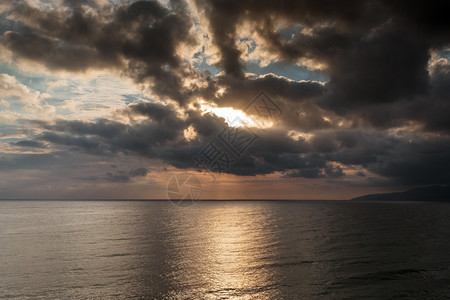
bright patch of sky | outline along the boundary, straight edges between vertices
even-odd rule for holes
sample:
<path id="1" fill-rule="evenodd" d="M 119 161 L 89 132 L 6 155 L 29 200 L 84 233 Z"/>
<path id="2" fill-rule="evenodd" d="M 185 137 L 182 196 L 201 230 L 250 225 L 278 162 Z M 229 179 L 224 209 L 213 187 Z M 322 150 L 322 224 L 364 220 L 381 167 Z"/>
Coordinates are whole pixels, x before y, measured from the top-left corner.
<path id="1" fill-rule="evenodd" d="M 100 118 L 112 118 L 115 111 L 124 107 L 131 103 L 151 100 L 143 95 L 137 86 L 129 79 L 107 74 L 99 74 L 91 77 L 73 76 L 59 76 L 44 74 L 25 73 L 8 64 L 0 64 L 0 87 L 3 91 L 0 95 L 0 151 L 4 153 L 22 151 L 18 149 L 11 149 L 8 144 L 26 139 L 29 134 L 33 135 L 35 128 L 24 125 L 23 119 L 51 121 L 55 119 L 93 120 Z"/>
<path id="2" fill-rule="evenodd" d="M 56 113 L 61 116 L 68 117 L 71 113 L 75 113 L 77 119 L 94 119 L 98 117 L 102 117 L 107 110 L 113 110 L 121 108 L 129 104 L 143 100 L 151 100 L 144 96 L 137 86 L 133 84 L 131 80 L 108 74 L 101 74 L 91 77 L 53 76 L 46 74 L 38 74 L 24 73 L 17 69 L 7 64 L 0 64 L 0 74 L 6 74 L 12 76 L 19 82 L 32 91 L 42 95 L 46 94 L 45 102 L 56 109 Z M 22 105 L 14 101 L 14 99 L 4 99 L 0 94 L 0 100 L 8 104 L 4 105 L 0 105 L 0 111 L 5 110 L 13 112 L 22 113 Z"/>
<path id="3" fill-rule="evenodd" d="M 450 48 L 448 48 L 441 51 L 437 51 L 439 52 L 437 53 L 440 58 L 450 59 Z"/>
<path id="4" fill-rule="evenodd" d="M 213 65 L 207 64 L 206 59 L 202 54 L 201 52 L 196 52 L 198 53 L 194 54 L 194 58 L 196 59 L 193 63 L 194 67 L 198 69 L 198 70 L 207 71 L 214 77 L 215 76 L 221 71 L 220 69 Z"/>
<path id="5" fill-rule="evenodd" d="M 278 62 L 272 63 L 265 67 L 261 67 L 257 62 L 248 62 L 246 66 L 248 72 L 253 73 L 257 75 L 263 75 L 269 73 L 273 73 L 277 75 L 281 76 L 297 81 L 305 80 L 316 81 L 326 82 L 329 78 L 324 74 L 319 73 L 315 72 L 309 70 L 305 67 L 294 65 Z"/>
<path id="6" fill-rule="evenodd" d="M 288 41 L 294 38 L 297 33 L 304 27 L 300 26 L 294 26 L 292 27 L 278 28 L 278 30 L 282 38 Z"/>
<path id="7" fill-rule="evenodd" d="M 275 62 L 263 67 L 256 61 L 248 61 L 245 67 L 247 72 L 253 73 L 257 75 L 263 75 L 269 73 L 273 73 L 277 75 L 285 77 L 296 81 L 307 80 L 324 82 L 328 81 L 328 76 L 322 73 L 312 71 L 305 67 L 281 62 Z M 213 77 L 222 71 L 214 65 L 210 65 L 206 63 L 206 59 L 201 59 L 200 63 L 199 61 L 193 62 L 195 67 L 200 70 L 205 70 L 211 73 Z M 200 56 L 200 52 L 195 55 Z"/>

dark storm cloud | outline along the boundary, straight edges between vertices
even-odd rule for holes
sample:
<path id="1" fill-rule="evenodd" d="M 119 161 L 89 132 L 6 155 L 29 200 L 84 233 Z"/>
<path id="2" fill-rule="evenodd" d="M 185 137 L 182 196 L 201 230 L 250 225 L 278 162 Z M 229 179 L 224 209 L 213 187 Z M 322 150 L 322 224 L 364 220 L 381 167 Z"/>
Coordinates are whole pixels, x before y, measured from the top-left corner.
<path id="1" fill-rule="evenodd" d="M 218 84 L 226 88 L 225 93 L 216 101 L 223 106 L 232 106 L 244 110 L 249 103 L 259 92 L 263 90 L 276 100 L 289 106 L 309 100 L 317 98 L 323 94 L 325 90 L 323 84 L 318 82 L 306 81 L 297 82 L 284 77 L 270 73 L 261 76 L 250 78 L 248 77 L 244 79 L 230 76 L 218 76 Z"/>
<path id="2" fill-rule="evenodd" d="M 130 115 L 134 115 L 147 116 L 151 120 L 158 122 L 169 122 L 173 123 L 178 121 L 178 119 L 175 108 L 169 105 L 165 106 L 160 104 L 152 103 L 140 103 L 129 106 L 128 110 Z"/>
<path id="3" fill-rule="evenodd" d="M 449 39 L 450 29 L 450 21 L 448 17 L 448 13 L 449 5 L 448 1 L 442 0 L 438 0 L 422 2 L 414 2 L 402 0 L 391 1 L 385 0 L 383 3 L 389 8 L 390 8 L 395 18 L 404 26 L 415 32 L 421 37 L 430 41 L 437 46 L 447 43 Z"/>
<path id="4" fill-rule="evenodd" d="M 96 141 L 87 137 L 76 137 L 66 134 L 59 134 L 51 132 L 45 132 L 37 139 L 60 145 L 71 146 L 75 146 L 87 151 L 87 152 L 91 153 L 102 154 L 106 154 L 101 148 L 101 144 Z"/>
<path id="5" fill-rule="evenodd" d="M 425 94 L 428 88 L 428 78 L 427 65 L 429 58 L 427 45 L 416 41 L 406 32 L 399 31 L 395 29 L 387 28 L 374 33 L 371 37 L 329 58 L 330 72 L 330 80 L 327 86 L 328 92 L 322 104 L 339 112 L 344 111 L 350 108 L 369 105 L 373 103 L 382 103 L 408 99 Z"/>
<path id="6" fill-rule="evenodd" d="M 198 43 L 190 32 L 194 23 L 184 2 L 171 1 L 167 7 L 155 1 L 138 1 L 117 5 L 97 6 L 95 1 L 66 1 L 62 8 L 44 11 L 21 1 L 12 2 L 5 15 L 13 17 L 15 24 L 2 23 L 2 27 L 12 26 L 1 37 L 1 44 L 13 52 L 14 56 L 45 64 L 49 69 L 81 72 L 92 69 L 108 69 L 117 71 L 150 88 L 155 94 L 178 102 L 181 107 L 151 103 L 134 104 L 119 112 L 131 119 L 128 124 L 104 119 L 88 122 L 60 120 L 33 123 L 44 131 L 29 141 L 17 142 L 13 146 L 38 146 L 41 142 L 51 143 L 56 148 L 81 151 L 98 155 L 114 155 L 121 153 L 159 159 L 176 168 L 195 168 L 194 156 L 226 126 L 225 120 L 211 114 L 201 114 L 199 106 L 187 106 L 189 101 L 199 97 L 222 106 L 244 109 L 259 91 L 266 90 L 284 113 L 272 128 L 258 131 L 258 137 L 245 154 L 229 169 L 229 173 L 247 176 L 280 172 L 284 177 L 331 178 L 349 177 L 347 169 L 354 169 L 356 176 L 368 178 L 374 174 L 396 183 L 414 185 L 450 182 L 450 121 L 449 88 L 450 68 L 447 60 L 435 58 L 450 42 L 450 18 L 446 17 L 448 2 L 434 0 L 429 2 L 356 0 L 341 2 L 328 0 L 272 1 L 241 1 L 198 0 L 195 6 L 207 18 L 212 41 L 219 50 L 220 58 L 217 65 L 223 72 L 214 76 L 193 67 L 176 52 L 180 46 Z M 329 78 L 328 82 L 296 81 L 271 73 L 260 76 L 246 74 L 244 55 L 237 44 L 242 25 L 260 38 L 269 59 L 287 63 L 302 63 L 311 68 L 322 66 L 321 72 Z M 129 181 L 134 177 L 146 175 L 146 170 L 119 170 L 95 177 L 110 181 Z M 293 38 L 286 39 L 279 27 L 299 28 Z M 310 138 L 293 139 L 287 134 L 291 130 L 310 134 Z M 183 132 L 191 126 L 198 136 L 188 141 Z M 4 167 L 13 168 L 6 160 L 1 160 Z M 185 86 L 184 79 L 194 82 L 192 86 Z M 223 94 L 217 93 L 220 87 L 225 89 Z"/>
<path id="7" fill-rule="evenodd" d="M 95 135 L 100 136 L 104 138 L 111 138 L 123 133 L 127 130 L 127 126 L 121 123 L 103 119 L 98 119 L 95 123 L 91 123 L 79 121 L 70 121 L 56 120 L 54 123 L 50 124 L 46 122 L 40 123 L 43 128 L 54 131 L 65 132 L 74 134 L 79 135 Z"/>
<path id="8" fill-rule="evenodd" d="M 429 67 L 430 73 L 429 72 L 428 92 L 424 95 L 418 96 L 408 100 L 406 99 L 399 100 L 392 103 L 375 103 L 362 107 L 358 107 L 347 113 L 347 118 L 352 119 L 356 126 L 372 126 L 383 129 L 399 127 L 410 124 L 420 125 L 423 130 L 430 132 L 438 132 L 448 134 L 450 131 L 450 125 L 448 116 L 450 113 L 450 107 L 449 103 L 450 95 L 450 91 L 448 82 L 450 82 L 450 68 L 447 60 L 442 59 L 435 62 Z"/>
<path id="9" fill-rule="evenodd" d="M 417 105 L 411 109 L 425 125 L 425 129 L 435 131 L 443 131 L 450 134 L 450 120 L 449 116 L 450 108 L 450 63 L 447 61 L 441 60 L 431 67 L 431 91 L 429 97 L 425 97 L 419 100 Z"/>
<path id="10" fill-rule="evenodd" d="M 214 79 L 190 66 L 176 54 L 177 47 L 184 44 L 193 45 L 197 42 L 190 32 L 193 22 L 183 1 L 173 1 L 166 7 L 154 1 L 138 1 L 117 5 L 98 6 L 95 1 L 73 2 L 67 1 L 62 9 L 42 10 L 23 1 L 11 2 L 10 8 L 5 14 L 13 18 L 21 27 L 3 34 L 2 43 L 17 56 L 43 63 L 50 68 L 77 72 L 92 69 L 113 68 L 143 84 L 151 83 L 152 92 L 184 104 L 197 95 L 225 106 L 245 107 L 245 102 L 263 88 L 286 105 L 286 111 L 292 111 L 291 107 L 312 99 L 315 104 L 300 108 L 318 112 L 317 103 L 323 108 L 350 118 L 362 114 L 372 126 L 394 126 L 419 117 L 412 114 L 398 118 L 386 116 L 389 106 L 381 111 L 365 107 L 402 101 L 413 101 L 418 97 L 427 97 L 432 89 L 427 68 L 431 50 L 447 45 L 450 40 L 447 20 L 441 15 L 446 2 L 433 1 L 418 5 L 403 1 L 348 1 L 345 5 L 331 1 L 260 1 L 256 4 L 252 1 L 199 1 L 195 2 L 198 9 L 206 14 L 213 41 L 220 50 L 221 58 L 219 65 L 226 73 Z M 236 44 L 238 39 L 237 28 L 246 21 L 262 37 L 275 59 L 292 63 L 305 58 L 323 64 L 330 79 L 326 85 L 310 82 L 296 82 L 271 74 L 254 78 L 244 77 L 245 67 Z M 287 115 L 285 121 L 290 127 L 301 121 L 299 129 L 330 128 L 316 113 L 308 122 L 295 115 Z M 276 25 L 277 21 L 309 30 L 296 33 L 294 38 L 286 41 Z M 207 86 L 182 86 L 185 78 L 203 81 Z M 215 97 L 219 86 L 228 88 L 222 97 Z"/>
<path id="11" fill-rule="evenodd" d="M 369 170 L 387 178 L 391 178 L 402 184 L 416 185 L 431 184 L 444 184 L 450 182 L 450 170 L 448 166 L 450 165 L 450 139 L 447 137 L 441 139 L 437 138 L 422 140 L 419 138 L 400 144 L 394 149 L 388 150 L 387 159 L 378 161 L 378 162 L 368 167 Z"/>
<path id="12" fill-rule="evenodd" d="M 331 78 L 320 94 L 320 106 L 351 118 L 356 113 L 368 114 L 369 124 L 380 126 L 388 106 L 382 111 L 371 112 L 374 105 L 404 101 L 413 101 L 421 97 L 428 97 L 432 90 L 428 68 L 430 52 L 448 45 L 450 41 L 450 22 L 446 14 L 450 5 L 445 1 L 412 2 L 408 1 L 347 1 L 343 4 L 335 1 L 257 1 L 218 1 L 198 0 L 197 5 L 204 10 L 209 20 L 214 40 L 221 53 L 220 65 L 229 76 L 240 78 L 245 67 L 235 42 L 238 38 L 236 28 L 240 24 L 247 22 L 252 29 L 262 37 L 274 59 L 291 63 L 304 59 L 312 60 L 325 66 L 324 72 Z M 276 24 L 281 21 L 290 26 L 297 26 L 309 30 L 296 32 L 295 37 L 287 40 L 283 37 Z M 401 120 L 394 121 L 395 116 L 385 117 L 390 126 L 419 118 L 407 110 L 400 113 Z M 293 100 L 302 101 L 301 93 L 297 93 Z M 448 113 L 447 105 L 439 105 Z M 389 112 L 393 116 L 399 112 Z M 365 111 L 360 108 L 371 107 Z"/>
<path id="13" fill-rule="evenodd" d="M 22 140 L 24 141 L 20 141 L 11 143 L 11 145 L 19 147 L 30 148 L 46 148 L 46 145 L 43 143 L 38 141 L 30 140 Z"/>
<path id="14" fill-rule="evenodd" d="M 372 7 L 363 1 L 349 1 L 346 5 L 333 1 L 260 1 L 256 2 L 246 0 L 242 1 L 198 0 L 197 5 L 204 10 L 209 21 L 214 41 L 220 50 L 221 54 L 220 66 L 224 69 L 226 73 L 235 76 L 242 76 L 242 72 L 243 66 L 240 57 L 241 53 L 236 48 L 235 44 L 237 36 L 236 31 L 237 24 L 250 20 L 256 29 L 260 28 L 266 38 L 277 44 L 278 35 L 271 25 L 271 21 L 278 18 L 289 21 L 306 25 L 313 25 L 319 22 L 328 22 L 326 21 L 339 22 L 347 25 L 358 22 L 364 23 L 373 18 L 368 18 L 368 10 Z M 292 55 L 297 56 L 303 53 L 301 50 L 291 48 L 286 54 L 292 52 Z"/>
<path id="15" fill-rule="evenodd" d="M 36 154 L 14 154 L 6 156 L 2 155 L 0 158 L 0 171 L 25 170 L 45 170 L 50 169 L 52 165 L 56 163 L 61 162 L 61 158 L 60 153 Z"/>
<path id="16" fill-rule="evenodd" d="M 317 168 L 307 168 L 291 172 L 289 172 L 284 176 L 287 177 L 293 177 L 314 178 L 323 178 L 328 177 L 333 178 L 337 178 L 345 175 L 341 167 L 328 164 L 325 168 L 321 169 Z"/>
<path id="17" fill-rule="evenodd" d="M 95 1 L 72 2 L 67 0 L 61 9 L 43 10 L 22 1 L 12 1 L 5 15 L 14 19 L 22 27 L 4 33 L 1 42 L 17 56 L 43 63 L 49 68 L 79 72 L 91 69 L 113 68 L 143 84 L 151 83 L 152 92 L 184 104 L 193 97 L 200 96 L 223 105 L 230 104 L 240 106 L 243 98 L 248 99 L 262 88 L 291 104 L 317 98 L 323 108 L 351 117 L 353 111 L 368 106 L 399 101 L 411 101 L 430 92 L 430 80 L 427 68 L 431 50 L 449 45 L 449 21 L 444 16 L 446 1 L 434 1 L 418 4 L 402 1 L 348 1 L 344 4 L 329 0 L 309 1 L 231 1 L 197 0 L 197 7 L 208 19 L 213 43 L 219 48 L 221 56 L 219 67 L 226 72 L 214 80 L 186 63 L 176 54 L 179 45 L 193 45 L 197 42 L 190 32 L 193 22 L 183 1 L 170 1 L 168 8 L 155 1 L 138 1 L 117 5 L 98 6 Z M 261 36 L 275 59 L 292 63 L 304 59 L 323 64 L 330 79 L 325 86 L 312 82 L 295 82 L 270 74 L 256 78 L 244 77 L 245 65 L 236 44 L 238 39 L 237 28 L 247 22 L 250 28 Z M 277 21 L 309 30 L 297 32 L 294 38 L 286 41 L 276 25 Z M 195 84 L 188 88 L 183 85 L 184 78 L 200 80 L 207 85 L 201 87 Z M 228 88 L 223 98 L 214 96 L 219 85 Z M 370 116 L 376 126 L 377 116 Z M 327 124 L 318 124 L 320 129 Z"/>
<path id="18" fill-rule="evenodd" d="M 413 185 L 437 182 L 442 183 L 450 179 L 450 171 L 447 167 L 450 163 L 450 139 L 433 135 L 423 136 L 419 133 L 411 133 L 403 135 L 396 135 L 388 130 L 362 129 L 328 129 L 316 131 L 309 140 L 301 139 L 295 140 L 289 137 L 282 129 L 271 128 L 258 131 L 258 137 L 241 158 L 235 159 L 227 173 L 245 176 L 281 172 L 286 177 L 325 178 L 337 178 L 346 176 L 345 166 L 365 169 L 374 174 L 390 179 L 394 182 Z M 201 116 L 197 111 L 189 111 L 184 118 L 175 115 L 174 107 L 151 103 L 143 103 L 130 106 L 123 114 L 147 115 L 150 119 L 130 125 L 112 121 L 98 120 L 94 122 L 77 122 L 60 120 L 52 124 L 40 122 L 40 126 L 49 131 L 43 133 L 35 139 L 42 140 L 70 149 L 78 149 L 88 153 L 100 155 L 113 155 L 121 153 L 159 159 L 172 166 L 183 169 L 197 169 L 194 159 L 207 143 L 214 139 L 226 125 L 223 119 L 212 115 Z M 128 181 L 137 176 L 146 176 L 144 170 L 125 171 L 121 170 L 106 175 L 104 179 L 110 181 Z M 189 142 L 184 138 L 183 131 L 190 126 L 196 129 L 198 136 Z"/>
<path id="19" fill-rule="evenodd" d="M 112 182 L 128 182 L 132 180 L 133 178 L 138 177 L 145 177 L 149 171 L 145 168 L 138 168 L 130 171 L 126 171 L 120 170 L 113 173 L 112 172 L 108 172 L 104 178 L 106 180 Z"/>
<path id="20" fill-rule="evenodd" d="M 83 6 L 75 1 L 67 1 L 68 6 L 51 10 L 42 10 L 23 1 L 13 1 L 7 14 L 21 25 L 21 30 L 4 32 L 0 43 L 12 51 L 16 57 L 26 58 L 43 64 L 50 69 L 82 72 L 91 69 L 114 69 L 134 79 L 139 83 L 152 84 L 154 92 L 162 96 L 181 102 L 185 101 L 187 96 L 182 88 L 182 79 L 189 75 L 195 75 L 176 53 L 178 47 L 182 44 L 193 44 L 194 40 L 190 33 L 192 21 L 185 10 L 185 3 L 171 0 L 169 9 L 154 1 L 138 1 L 117 6 L 97 7 L 94 1 L 85 1 Z"/>

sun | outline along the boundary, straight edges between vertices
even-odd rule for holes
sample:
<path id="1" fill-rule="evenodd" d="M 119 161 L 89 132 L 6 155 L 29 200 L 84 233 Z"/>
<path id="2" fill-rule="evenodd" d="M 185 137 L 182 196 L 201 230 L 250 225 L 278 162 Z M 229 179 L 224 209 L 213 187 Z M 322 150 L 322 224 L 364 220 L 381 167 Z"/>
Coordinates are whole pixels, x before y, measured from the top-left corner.
<path id="1" fill-rule="evenodd" d="M 247 115 L 244 111 L 230 107 L 218 107 L 217 105 L 204 102 L 200 102 L 200 106 L 202 114 L 211 113 L 219 117 L 224 118 L 229 127 L 248 127 L 269 128 L 273 126 L 273 123 L 260 119 L 256 117 Z"/>

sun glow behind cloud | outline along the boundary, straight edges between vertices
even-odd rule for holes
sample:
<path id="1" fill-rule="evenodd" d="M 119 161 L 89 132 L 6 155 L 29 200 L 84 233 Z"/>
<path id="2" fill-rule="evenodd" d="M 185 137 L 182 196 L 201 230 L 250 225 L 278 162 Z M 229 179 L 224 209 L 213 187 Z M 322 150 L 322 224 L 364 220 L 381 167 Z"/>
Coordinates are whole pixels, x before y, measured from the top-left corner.
<path id="1" fill-rule="evenodd" d="M 227 124 L 231 127 L 255 127 L 263 129 L 266 128 L 270 128 L 274 125 L 272 122 L 259 118 L 252 116 L 247 115 L 244 111 L 230 107 L 220 107 L 204 102 L 200 102 L 200 108 L 203 115 L 207 113 L 211 113 L 219 117 L 224 118 Z"/>

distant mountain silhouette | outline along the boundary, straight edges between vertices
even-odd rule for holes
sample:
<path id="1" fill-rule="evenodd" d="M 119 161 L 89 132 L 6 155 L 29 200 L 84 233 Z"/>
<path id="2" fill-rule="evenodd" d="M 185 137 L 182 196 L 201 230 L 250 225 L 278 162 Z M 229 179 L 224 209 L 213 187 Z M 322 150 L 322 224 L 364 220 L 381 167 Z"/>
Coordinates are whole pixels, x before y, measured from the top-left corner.
<path id="1" fill-rule="evenodd" d="M 357 201 L 450 201 L 450 185 L 443 186 L 436 185 L 432 186 L 417 188 L 402 192 L 389 193 L 379 194 L 371 194 L 354 198 L 350 200 Z"/>

